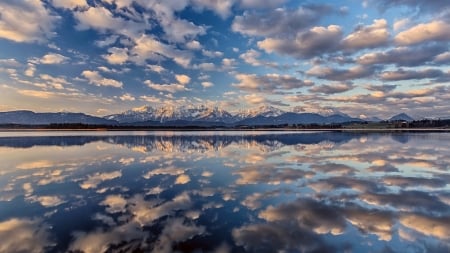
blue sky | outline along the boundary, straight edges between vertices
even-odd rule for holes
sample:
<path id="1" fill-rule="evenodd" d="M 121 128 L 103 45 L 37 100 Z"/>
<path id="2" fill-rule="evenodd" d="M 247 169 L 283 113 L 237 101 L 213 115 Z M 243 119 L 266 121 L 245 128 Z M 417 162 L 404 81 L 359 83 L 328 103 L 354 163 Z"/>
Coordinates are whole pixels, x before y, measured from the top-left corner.
<path id="1" fill-rule="evenodd" d="M 271 105 L 287 111 L 299 111 L 324 113 L 338 110 L 353 116 L 367 117 L 376 116 L 384 118 L 403 111 L 415 117 L 441 117 L 450 115 L 450 50 L 450 2 L 434 0 L 299 1 L 277 0 L 175 0 L 169 1 L 139 0 L 4 0 L 0 2 L 0 110 L 68 111 L 83 112 L 96 115 L 106 115 L 145 105 L 159 106 L 202 105 L 219 106 L 232 112 L 264 105 Z"/>

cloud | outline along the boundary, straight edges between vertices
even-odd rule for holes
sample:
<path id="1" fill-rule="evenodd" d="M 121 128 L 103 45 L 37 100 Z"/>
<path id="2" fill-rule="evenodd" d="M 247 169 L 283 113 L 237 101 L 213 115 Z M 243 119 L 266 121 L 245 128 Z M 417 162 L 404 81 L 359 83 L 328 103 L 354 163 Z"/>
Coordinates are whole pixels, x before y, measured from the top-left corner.
<path id="1" fill-rule="evenodd" d="M 170 42 L 176 42 L 183 43 L 191 40 L 195 38 L 199 35 L 202 35 L 206 33 L 206 27 L 202 26 L 198 26 L 192 22 L 187 20 L 178 18 L 175 14 L 175 12 L 180 12 L 188 6 L 188 1 L 182 0 L 176 2 L 160 1 L 137 1 L 140 5 L 152 13 L 152 17 L 157 20 L 165 35 L 165 38 Z"/>
<path id="2" fill-rule="evenodd" d="M 54 32 L 55 27 L 58 22 L 60 17 L 52 14 L 50 10 L 46 9 L 43 2 L 39 0 L 5 0 L 0 2 L 0 38 L 11 40 L 17 42 L 36 42 L 43 43 L 56 35 Z"/>
<path id="3" fill-rule="evenodd" d="M 125 101 L 135 101 L 135 97 L 128 93 L 126 93 L 119 97 L 120 100 Z"/>
<path id="4" fill-rule="evenodd" d="M 268 0 L 264 1 L 254 0 L 240 0 L 240 6 L 244 8 L 259 9 L 272 9 L 285 3 L 288 0 Z"/>
<path id="5" fill-rule="evenodd" d="M 404 19 L 397 20 L 394 22 L 393 27 L 394 31 L 396 31 L 400 30 L 409 24 L 412 21 L 408 18 L 402 18 Z"/>
<path id="6" fill-rule="evenodd" d="M 216 66 L 212 63 L 209 62 L 207 63 L 194 64 L 193 68 L 196 69 L 202 70 L 205 71 L 211 71 L 216 70 Z"/>
<path id="7" fill-rule="evenodd" d="M 314 27 L 304 32 L 299 32 L 294 39 L 284 39 L 268 38 L 258 42 L 257 44 L 259 48 L 264 50 L 268 53 L 277 53 L 298 58 L 309 58 L 336 50 L 340 46 L 335 42 L 341 40 L 342 34 L 341 28 L 336 25 L 331 25 L 327 27 Z"/>
<path id="8" fill-rule="evenodd" d="M 188 175 L 184 174 L 180 175 L 176 178 L 174 185 L 175 184 L 188 184 L 186 183 L 190 182 L 190 177 Z"/>
<path id="9" fill-rule="evenodd" d="M 433 79 L 438 78 L 444 75 L 444 74 L 441 70 L 437 69 L 433 69 L 413 70 L 405 70 L 401 68 L 395 71 L 386 71 L 381 73 L 379 78 L 383 81 L 399 81 L 403 80 L 420 79 Z"/>
<path id="10" fill-rule="evenodd" d="M 112 171 L 114 172 L 96 173 L 88 176 L 86 180 L 80 184 L 81 189 L 86 189 L 95 188 L 100 184 L 103 182 L 121 177 L 122 175 L 121 171 Z"/>
<path id="11" fill-rule="evenodd" d="M 247 51 L 239 56 L 239 58 L 243 59 L 245 62 L 253 66 L 260 66 L 264 64 L 258 59 L 261 55 L 261 53 L 253 49 L 251 49 Z"/>
<path id="12" fill-rule="evenodd" d="M 442 240 L 446 240 L 450 239 L 450 220 L 448 216 L 438 217 L 430 217 L 419 214 L 404 214 L 399 218 L 400 224 L 406 227 L 416 231 L 424 235 L 431 236 L 438 238 Z"/>
<path id="13" fill-rule="evenodd" d="M 201 82 L 201 84 L 203 87 L 204 88 L 209 88 L 214 86 L 215 85 L 211 82 L 203 81 L 205 82 Z"/>
<path id="14" fill-rule="evenodd" d="M 191 79 L 189 76 L 185 75 L 175 75 L 175 77 L 179 84 L 180 83 L 181 85 L 185 85 L 189 83 Z"/>
<path id="15" fill-rule="evenodd" d="M 165 168 L 159 168 L 150 170 L 150 171 L 143 175 L 143 176 L 145 179 L 149 179 L 154 176 L 157 175 L 167 175 L 178 176 L 183 174 L 184 173 L 184 169 L 175 167 L 169 167 Z"/>
<path id="16" fill-rule="evenodd" d="M 218 14 L 220 17 L 225 18 L 231 15 L 231 8 L 235 2 L 235 0 L 192 0 L 192 1 L 194 5 L 194 9 L 201 10 L 206 9 L 211 10 Z"/>
<path id="17" fill-rule="evenodd" d="M 387 241 L 391 241 L 392 237 L 394 222 L 394 218 L 392 214 L 388 212 L 380 211 L 373 210 L 369 211 L 362 209 L 349 209 L 343 211 L 346 218 L 352 225 L 356 227 L 364 233 L 374 234 L 378 236 L 379 240 Z"/>
<path id="18" fill-rule="evenodd" d="M 270 206 L 265 210 L 259 213 L 258 217 L 269 222 L 274 222 L 288 220 L 298 223 L 299 227 L 306 227 L 319 234 L 325 234 L 330 233 L 334 235 L 338 235 L 344 232 L 346 225 L 345 219 L 342 216 L 337 209 L 319 202 L 316 202 L 312 200 L 304 199 L 300 199 L 296 201 L 280 205 L 276 207 Z"/>
<path id="19" fill-rule="evenodd" d="M 408 7 L 413 11 L 417 11 L 417 8 L 418 9 L 423 12 L 433 12 L 443 10 L 445 10 L 445 8 L 450 6 L 450 3 L 445 1 L 437 0 L 371 0 L 371 1 L 376 3 L 381 10 L 385 10 L 389 8 L 392 8 L 404 6 Z"/>
<path id="20" fill-rule="evenodd" d="M 22 219 L 15 218 L 0 222 L 0 237 L 2 238 L 2 242 L 0 245 L 0 252 L 21 252 L 38 253 L 46 251 L 50 245 L 55 245 L 50 240 L 49 226 L 38 220 Z"/>
<path id="21" fill-rule="evenodd" d="M 198 50 L 202 49 L 202 47 L 200 43 L 196 40 L 191 40 L 193 41 L 190 41 L 185 44 L 186 48 L 190 49 L 191 50 Z"/>
<path id="22" fill-rule="evenodd" d="M 53 5 L 53 6 L 61 8 L 72 9 L 74 9 L 78 7 L 88 7 L 86 0 L 53 0 L 51 1 Z"/>
<path id="23" fill-rule="evenodd" d="M 133 220 L 142 226 L 149 225 L 153 223 L 156 220 L 164 216 L 169 216 L 176 211 L 181 210 L 186 210 L 190 208 L 193 203 L 190 196 L 185 192 L 184 192 L 170 200 L 160 204 L 159 201 L 154 200 L 150 202 L 144 200 L 143 196 L 139 195 L 135 196 L 127 202 L 129 206 L 128 208 L 130 212 L 134 215 Z"/>
<path id="24" fill-rule="evenodd" d="M 45 91 L 40 91 L 32 90 L 22 89 L 17 91 L 20 94 L 25 96 L 34 97 L 38 98 L 45 99 L 51 98 L 56 96 L 57 94 L 53 92 Z"/>
<path id="25" fill-rule="evenodd" d="M 115 213 L 125 212 L 126 211 L 125 208 L 127 204 L 127 201 L 120 195 L 108 195 L 103 201 L 98 204 L 105 206 L 106 206 L 106 210 L 107 212 L 112 214 Z"/>
<path id="26" fill-rule="evenodd" d="M 102 40 L 99 40 L 95 41 L 95 45 L 99 47 L 104 47 L 109 46 L 115 43 L 119 37 L 118 35 L 112 35 L 108 36 Z"/>
<path id="27" fill-rule="evenodd" d="M 394 39 L 397 44 L 402 45 L 412 45 L 430 41 L 450 41 L 450 33 L 448 32 L 450 29 L 450 24 L 443 21 L 437 20 L 438 21 L 433 21 L 429 23 L 420 24 L 413 27 L 396 35 L 395 39 Z"/>
<path id="28" fill-rule="evenodd" d="M 146 80 L 144 83 L 150 88 L 158 91 L 162 91 L 171 93 L 175 93 L 181 91 L 186 91 L 190 89 L 186 88 L 184 84 L 177 83 L 167 84 L 158 84 L 154 83 L 150 80 Z"/>
<path id="29" fill-rule="evenodd" d="M 406 211 L 410 212 L 414 211 L 425 212 L 440 212 L 444 213 L 449 210 L 449 207 L 444 203 L 436 196 L 430 193 L 425 192 L 421 191 L 406 191 L 404 190 L 397 193 L 384 193 L 386 194 L 378 193 L 364 193 L 360 195 L 360 199 L 365 202 L 369 204 L 381 207 L 393 207 L 401 211 Z"/>
<path id="30" fill-rule="evenodd" d="M 90 7 L 86 10 L 74 12 L 74 16 L 78 22 L 76 28 L 80 30 L 94 29 L 102 31 L 110 30 L 113 31 L 117 31 L 124 28 L 126 22 L 123 18 L 115 17 L 107 8 L 100 6 L 95 7 Z"/>
<path id="31" fill-rule="evenodd" d="M 125 63 L 128 59 L 128 50 L 127 48 L 123 48 L 111 47 L 113 48 L 109 48 L 108 51 L 109 54 L 105 55 L 103 55 L 103 58 L 106 59 L 109 64 L 121 64 Z"/>
<path id="32" fill-rule="evenodd" d="M 0 59 L 0 67 L 4 68 L 9 67 L 18 67 L 22 65 L 17 61 L 17 60 L 13 58 L 8 58 L 10 59 Z"/>
<path id="33" fill-rule="evenodd" d="M 148 66 L 147 64 L 147 68 L 151 71 L 158 73 L 161 73 L 167 70 L 163 67 L 159 65 L 153 65 L 149 64 Z"/>
<path id="34" fill-rule="evenodd" d="M 312 76 L 322 79 L 337 81 L 344 81 L 363 78 L 369 77 L 374 74 L 376 68 L 372 67 L 360 66 L 355 66 L 348 69 L 335 69 L 328 67 L 315 66 L 307 71 L 306 70 L 306 74 Z"/>
<path id="35" fill-rule="evenodd" d="M 403 189 L 409 187 L 419 187 L 436 188 L 440 188 L 444 187 L 448 184 L 445 180 L 437 178 L 426 178 L 412 177 L 390 176 L 386 176 L 382 178 L 383 183 L 390 186 L 397 186 L 403 188 Z"/>
<path id="36" fill-rule="evenodd" d="M 232 24 L 232 31 L 251 36 L 280 37 L 295 34 L 306 29 L 320 20 L 321 17 L 325 14 L 331 12 L 331 8 L 323 5 L 309 5 L 307 6 L 302 6 L 297 9 L 290 9 L 290 10 L 279 8 L 272 9 L 268 11 L 246 11 L 240 16 L 235 17 Z M 260 0 L 257 4 L 262 5 L 268 1 L 265 1 L 263 4 Z M 255 3 L 255 1 L 248 1 L 248 3 Z"/>
<path id="37" fill-rule="evenodd" d="M 407 47 L 399 47 L 391 49 L 386 51 L 380 52 L 373 52 L 364 54 L 357 59 L 358 63 L 366 65 L 381 64 L 394 64 L 398 66 L 418 66 L 433 61 L 436 55 L 440 54 L 448 50 L 444 47 L 432 45 L 433 46 Z"/>
<path id="38" fill-rule="evenodd" d="M 375 19 L 372 25 L 366 26 L 362 26 L 358 27 L 355 31 L 344 38 L 341 42 L 344 49 L 349 50 L 356 50 L 366 48 L 373 48 L 381 46 L 387 44 L 389 37 L 387 22 L 385 19 Z"/>
<path id="39" fill-rule="evenodd" d="M 336 84 L 325 84 L 318 86 L 316 85 L 309 89 L 310 92 L 328 94 L 333 94 L 345 92 L 353 89 L 355 87 L 351 84 L 347 83 L 338 83 Z"/>
<path id="40" fill-rule="evenodd" d="M 94 71 L 86 70 L 82 72 L 81 75 L 87 79 L 89 83 L 98 86 L 109 86 L 113 87 L 120 88 L 123 86 L 123 83 L 119 81 L 112 79 L 104 78 L 104 77 L 100 75 L 98 71 Z"/>
<path id="41" fill-rule="evenodd" d="M 443 53 L 442 53 L 438 55 L 434 58 L 434 62 L 437 63 L 449 63 L 450 61 L 450 52 L 445 52 Z"/>
<path id="42" fill-rule="evenodd" d="M 255 157 L 248 157 L 246 162 L 256 163 L 257 165 L 243 167 L 232 173 L 240 176 L 235 182 L 240 185 L 251 184 L 265 183 L 266 184 L 272 184 L 276 185 L 282 183 L 290 183 L 302 178 L 304 178 L 311 175 L 312 173 L 294 169 L 288 168 L 284 168 L 278 169 L 273 166 L 269 165 L 264 165 L 264 169 L 261 169 L 261 164 L 267 158 L 260 155 Z M 263 102 L 255 101 L 251 101 L 258 99 L 252 95 L 247 95 L 245 101 L 249 103 L 256 102 L 255 104 L 260 104 Z"/>
<path id="43" fill-rule="evenodd" d="M 211 51 L 203 49 L 202 50 L 202 54 L 205 56 L 212 58 L 218 57 L 222 57 L 223 55 L 223 53 L 219 51 Z"/>
<path id="44" fill-rule="evenodd" d="M 42 206 L 47 207 L 54 207 L 66 202 L 57 196 L 40 196 L 35 198 L 31 197 L 33 199 L 34 199 L 39 202 Z"/>
<path id="45" fill-rule="evenodd" d="M 64 56 L 60 54 L 54 53 L 49 53 L 45 55 L 39 60 L 40 63 L 45 64 L 61 64 L 66 62 L 69 58 Z"/>
<path id="46" fill-rule="evenodd" d="M 264 75 L 248 74 L 238 74 L 235 76 L 239 83 L 231 84 L 235 87 L 242 90 L 250 92 L 259 92 L 272 93 L 277 90 L 290 90 L 304 87 L 313 85 L 312 81 L 304 81 L 297 78 L 289 75 L 269 74 Z"/>
<path id="47" fill-rule="evenodd" d="M 186 68 L 189 67 L 192 57 L 190 53 L 183 51 L 177 49 L 172 46 L 165 44 L 148 35 L 143 35 L 134 41 L 137 44 L 131 49 L 130 56 L 131 54 L 130 60 L 140 65 L 144 65 L 146 62 L 146 60 L 151 60 L 158 61 L 167 58 L 172 59 L 176 63 Z"/>

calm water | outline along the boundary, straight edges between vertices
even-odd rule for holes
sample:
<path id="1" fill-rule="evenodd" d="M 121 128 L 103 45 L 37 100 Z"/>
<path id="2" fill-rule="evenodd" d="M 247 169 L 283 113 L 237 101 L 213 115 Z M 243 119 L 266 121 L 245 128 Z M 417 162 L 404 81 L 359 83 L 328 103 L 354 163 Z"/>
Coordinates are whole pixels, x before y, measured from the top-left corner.
<path id="1" fill-rule="evenodd" d="M 309 132 L 304 133 L 244 132 L 175 132 L 121 132 L 105 133 L 91 132 L 0 133 L 0 252 L 290 252 L 450 252 L 450 133 L 404 133 L 382 134 Z"/>

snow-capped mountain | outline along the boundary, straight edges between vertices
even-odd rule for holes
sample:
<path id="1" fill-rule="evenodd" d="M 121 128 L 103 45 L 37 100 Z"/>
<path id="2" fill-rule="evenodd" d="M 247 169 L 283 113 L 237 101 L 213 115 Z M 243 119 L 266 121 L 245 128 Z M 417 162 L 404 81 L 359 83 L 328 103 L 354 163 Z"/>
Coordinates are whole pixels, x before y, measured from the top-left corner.
<path id="1" fill-rule="evenodd" d="M 118 123 L 115 121 L 89 115 L 81 113 L 61 112 L 51 113 L 36 113 L 31 111 L 23 110 L 17 110 L 19 111 L 0 112 L 0 124 L 13 124 L 36 125 L 59 124 L 79 124 L 102 125 L 114 125 Z"/>
<path id="2" fill-rule="evenodd" d="M 128 123 L 150 121 L 154 121 L 163 122 L 179 120 L 188 121 L 198 121 L 219 122 L 230 123 L 238 120 L 228 112 L 217 107 L 209 107 L 202 105 L 195 107 L 188 107 L 184 106 L 176 107 L 171 106 L 161 107 L 157 107 L 145 106 L 129 110 L 122 113 L 107 116 L 104 118 L 111 120 L 115 120 L 121 123 Z"/>
<path id="3" fill-rule="evenodd" d="M 393 116 L 388 120 L 391 121 L 407 121 L 409 122 L 414 120 L 413 118 L 408 115 L 404 113 L 399 113 L 401 114 L 398 114 L 394 116 Z"/>
<path id="4" fill-rule="evenodd" d="M 263 105 L 261 106 L 256 108 L 243 110 L 239 111 L 235 116 L 237 118 L 241 120 L 243 119 L 257 117 L 257 116 L 268 117 L 274 117 L 279 116 L 285 113 L 286 112 L 282 110 L 268 105 Z"/>
<path id="5" fill-rule="evenodd" d="M 275 107 L 265 105 L 252 109 L 242 110 L 234 115 L 218 107 L 210 107 L 203 105 L 199 106 L 186 106 L 174 107 L 170 106 L 157 108 L 149 106 L 140 107 L 129 110 L 123 113 L 106 116 L 105 118 L 111 120 L 115 120 L 121 123 L 140 125 L 193 125 L 204 126 L 215 125 L 215 123 L 224 124 L 251 125 L 266 125 L 289 124 L 323 124 L 340 123 L 354 121 L 359 121 L 361 119 L 353 118 L 343 113 L 336 111 L 327 111 L 330 115 L 323 115 L 315 113 L 310 113 L 286 112 Z"/>

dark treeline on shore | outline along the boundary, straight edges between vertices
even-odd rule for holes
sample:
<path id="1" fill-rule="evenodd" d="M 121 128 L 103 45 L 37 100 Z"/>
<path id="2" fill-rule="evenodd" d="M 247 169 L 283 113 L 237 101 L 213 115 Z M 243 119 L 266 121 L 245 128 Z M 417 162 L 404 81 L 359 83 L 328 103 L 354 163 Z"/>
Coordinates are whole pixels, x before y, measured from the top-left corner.
<path id="1" fill-rule="evenodd" d="M 220 124 L 207 126 L 187 125 L 179 125 L 181 126 L 169 125 L 166 126 L 162 125 L 155 126 L 149 125 L 148 126 L 142 125 L 137 126 L 131 125 L 101 125 L 74 123 L 64 123 L 41 125 L 6 124 L 1 124 L 0 129 L 12 129 L 23 130 L 27 129 L 46 130 L 235 130 L 258 129 L 352 129 L 356 128 L 371 129 L 379 129 L 426 128 L 450 128 L 450 119 L 440 120 L 442 119 L 432 120 L 424 119 L 426 120 L 418 120 L 409 122 L 401 121 L 387 122 L 389 121 L 375 122 L 353 122 L 338 124 L 327 124 L 323 125 L 319 124 L 291 124 L 269 125 L 260 125 L 256 126 L 246 125 L 237 125 L 233 126 Z"/>

